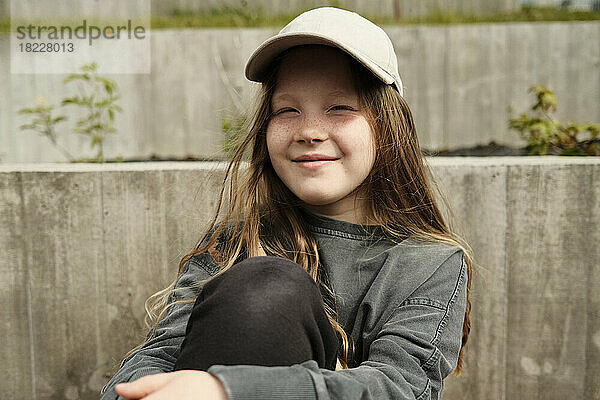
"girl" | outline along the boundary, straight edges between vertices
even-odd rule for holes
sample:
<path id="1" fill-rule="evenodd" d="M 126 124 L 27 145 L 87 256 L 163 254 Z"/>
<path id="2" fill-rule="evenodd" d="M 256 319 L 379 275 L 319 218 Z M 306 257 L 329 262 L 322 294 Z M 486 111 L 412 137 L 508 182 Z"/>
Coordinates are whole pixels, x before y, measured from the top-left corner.
<path id="1" fill-rule="evenodd" d="M 246 66 L 246 77 L 262 83 L 262 96 L 246 137 L 242 141 L 227 170 L 215 216 L 198 246 L 181 260 L 178 277 L 172 286 L 152 297 L 159 312 L 145 343 L 127 356 L 116 374 L 103 390 L 103 400 L 120 396 L 130 399 L 440 399 L 445 376 L 461 371 L 464 347 L 470 330 L 469 311 L 472 256 L 469 246 L 449 229 L 437 206 L 419 146 L 411 113 L 404 99 L 392 43 L 383 30 L 355 13 L 325 6 L 302 14 L 254 51 Z M 226 186 L 230 190 L 226 216 L 219 218 Z M 250 161 L 246 171 L 239 168 L 248 150 Z"/>

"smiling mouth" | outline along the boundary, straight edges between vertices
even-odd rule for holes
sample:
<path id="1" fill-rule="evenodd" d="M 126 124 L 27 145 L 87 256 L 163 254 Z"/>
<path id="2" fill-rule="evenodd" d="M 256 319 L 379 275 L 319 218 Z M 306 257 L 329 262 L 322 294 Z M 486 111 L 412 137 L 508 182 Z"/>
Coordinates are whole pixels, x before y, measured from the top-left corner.
<path id="1" fill-rule="evenodd" d="M 314 170 L 319 169 L 328 165 L 331 165 L 336 161 L 340 159 L 315 159 L 313 160 L 293 160 L 297 165 L 299 167 L 303 169 L 312 170 Z"/>
<path id="2" fill-rule="evenodd" d="M 313 155 L 304 155 L 292 160 L 294 162 L 309 162 L 328 161 L 332 161 L 339 160 L 339 157 L 332 157 L 324 155 L 315 154 Z"/>
<path id="3" fill-rule="evenodd" d="M 300 163 L 307 163 L 316 162 L 331 161 L 335 161 L 339 159 L 314 159 L 312 160 L 293 160 L 293 162 Z"/>

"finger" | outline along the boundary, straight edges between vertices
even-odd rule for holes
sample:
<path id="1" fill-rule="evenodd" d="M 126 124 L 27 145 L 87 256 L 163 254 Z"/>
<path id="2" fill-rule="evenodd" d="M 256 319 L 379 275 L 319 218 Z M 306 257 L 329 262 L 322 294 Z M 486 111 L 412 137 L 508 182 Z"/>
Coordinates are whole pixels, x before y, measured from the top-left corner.
<path id="1" fill-rule="evenodd" d="M 160 374 L 148 375 L 132 382 L 125 383 L 121 383 L 115 386 L 115 392 L 121 396 L 131 399 L 139 399 L 152 393 L 165 385 L 173 379 L 173 373 L 158 373 Z"/>

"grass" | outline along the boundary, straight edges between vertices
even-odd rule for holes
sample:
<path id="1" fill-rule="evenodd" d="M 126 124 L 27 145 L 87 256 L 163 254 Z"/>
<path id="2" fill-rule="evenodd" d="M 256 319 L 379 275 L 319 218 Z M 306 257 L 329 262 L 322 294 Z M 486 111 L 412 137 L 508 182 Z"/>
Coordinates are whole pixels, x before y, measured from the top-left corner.
<path id="1" fill-rule="evenodd" d="M 433 12 L 426 16 L 418 18 L 411 18 L 399 21 L 403 24 L 453 24 L 476 23 L 524 22 L 553 21 L 577 21 L 600 20 L 600 12 L 573 10 L 574 11 L 551 7 L 541 7 L 523 6 L 521 10 L 507 13 L 500 13 L 484 15 L 469 15 L 456 13 L 440 12 Z M 380 24 L 385 24 L 385 21 L 381 21 Z M 393 23 L 393 19 L 388 21 Z"/>
<path id="2" fill-rule="evenodd" d="M 569 21 L 600 20 L 600 12 L 584 11 L 573 11 L 556 8 L 523 6 L 521 10 L 508 13 L 500 13 L 485 15 L 469 15 L 465 14 L 435 11 L 426 16 L 415 18 L 404 18 L 396 19 L 391 17 L 365 16 L 375 23 L 381 25 L 396 25 L 429 24 L 434 25 L 476 23 L 515 22 L 552 21 Z M 191 14 L 175 11 L 170 16 L 153 16 L 151 23 L 152 29 L 181 28 L 219 27 L 280 27 L 286 24 L 300 12 L 271 16 L 267 16 L 260 10 L 251 10 L 247 8 L 224 8 L 202 13 Z"/>
<path id="3" fill-rule="evenodd" d="M 448 12 L 434 11 L 426 16 L 415 18 L 404 18 L 396 19 L 391 17 L 365 16 L 380 25 L 404 25 L 421 24 L 440 25 L 474 23 L 517 22 L 558 21 L 577 21 L 600 20 L 600 12 L 571 10 L 549 7 L 541 7 L 523 6 L 521 10 L 508 13 L 498 13 L 486 15 L 471 15 Z M 199 28 L 218 27 L 281 27 L 295 17 L 299 12 L 271 16 L 267 16 L 262 9 L 252 9 L 247 6 L 225 7 L 198 13 L 189 13 L 174 9 L 170 15 L 152 15 L 151 20 L 151 29 Z M 7 33 L 10 29 L 10 19 L 0 19 L 0 32 Z"/>
<path id="4" fill-rule="evenodd" d="M 8 33 L 10 30 L 10 20 L 7 18 L 0 18 L 0 32 L 3 33 Z"/>

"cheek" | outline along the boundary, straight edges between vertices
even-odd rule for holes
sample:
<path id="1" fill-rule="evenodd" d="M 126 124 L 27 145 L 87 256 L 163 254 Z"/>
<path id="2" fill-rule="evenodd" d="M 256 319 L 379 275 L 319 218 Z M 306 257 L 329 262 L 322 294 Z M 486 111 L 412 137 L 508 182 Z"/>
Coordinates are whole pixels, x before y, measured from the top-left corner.
<path id="1" fill-rule="evenodd" d="M 277 166 L 278 162 L 281 158 L 285 156 L 285 136 L 281 134 L 280 130 L 276 129 L 269 125 L 266 131 L 266 139 L 267 149 L 271 162 L 275 166 Z"/>
<path id="2" fill-rule="evenodd" d="M 276 145 L 276 140 L 274 140 L 274 135 L 272 127 L 271 129 L 271 124 L 268 124 L 266 130 L 266 139 L 267 149 L 270 155 L 271 154 L 272 154 L 275 149 Z"/>
<path id="3" fill-rule="evenodd" d="M 347 131 L 342 133 L 339 138 L 343 146 L 344 153 L 348 152 L 354 156 L 353 158 L 372 165 L 375 157 L 376 148 L 374 135 L 367 121 L 363 120 L 359 120 L 349 126 Z"/>
<path id="4" fill-rule="evenodd" d="M 369 123 L 365 119 L 362 122 L 362 130 L 364 133 L 362 136 L 362 145 L 364 150 L 366 162 L 367 161 L 371 167 L 374 162 L 376 151 L 375 135 Z"/>
<path id="5" fill-rule="evenodd" d="M 281 127 L 277 124 L 272 122 L 269 122 L 266 129 L 266 134 L 267 144 L 270 145 L 275 145 L 282 140 L 282 131 Z"/>
<path id="6" fill-rule="evenodd" d="M 369 153 L 369 162 L 371 167 L 373 166 L 375 161 L 377 150 L 374 135 L 371 135 L 371 137 L 368 143 Z"/>

